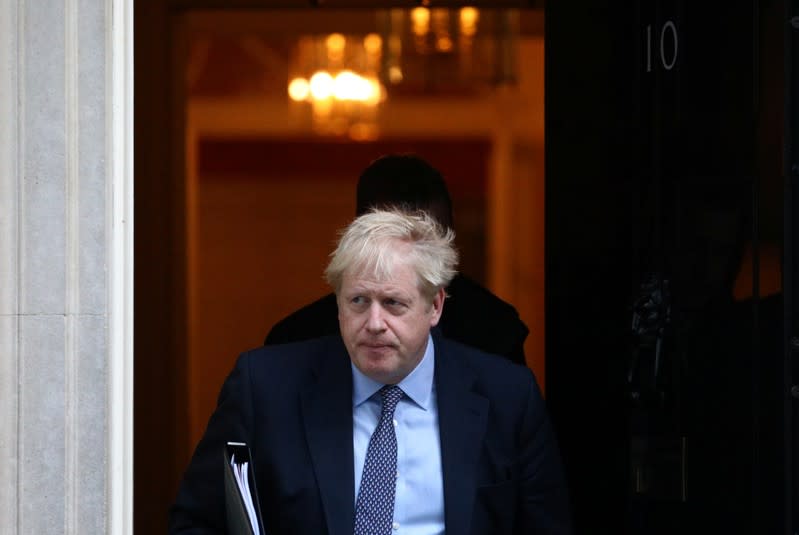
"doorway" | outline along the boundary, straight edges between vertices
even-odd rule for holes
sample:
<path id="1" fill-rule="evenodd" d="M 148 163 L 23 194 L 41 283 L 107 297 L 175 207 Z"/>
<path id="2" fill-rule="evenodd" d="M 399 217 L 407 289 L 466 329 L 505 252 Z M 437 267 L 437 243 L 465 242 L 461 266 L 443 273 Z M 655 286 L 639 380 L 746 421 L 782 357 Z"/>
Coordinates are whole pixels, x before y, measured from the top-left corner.
<path id="1" fill-rule="evenodd" d="M 320 275 L 336 231 L 354 215 L 354 184 L 361 169 L 377 156 L 391 152 L 415 152 L 441 169 L 453 196 L 455 223 L 464 271 L 516 306 L 531 332 L 525 347 L 529 365 L 544 379 L 544 279 L 543 10 L 518 10 L 513 84 L 447 85 L 428 77 L 422 82 L 408 74 L 408 88 L 389 92 L 378 116 L 379 135 L 358 138 L 324 133 L 286 95 L 292 45 L 307 35 L 362 35 L 380 31 L 375 9 L 311 10 L 209 9 L 177 2 L 163 9 L 136 5 L 137 32 L 153 38 L 137 41 L 137 116 L 136 445 L 136 532 L 147 533 L 162 529 L 181 474 L 212 410 L 222 381 L 240 352 L 260 344 L 274 321 L 327 292 Z"/>

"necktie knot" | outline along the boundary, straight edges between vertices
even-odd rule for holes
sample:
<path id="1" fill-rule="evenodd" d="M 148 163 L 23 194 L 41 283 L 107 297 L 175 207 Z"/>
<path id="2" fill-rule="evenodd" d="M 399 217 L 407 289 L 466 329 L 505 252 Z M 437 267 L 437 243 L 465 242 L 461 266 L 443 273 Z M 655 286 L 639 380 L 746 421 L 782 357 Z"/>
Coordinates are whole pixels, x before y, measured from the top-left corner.
<path id="1" fill-rule="evenodd" d="M 386 385 L 379 390 L 382 400 L 382 413 L 391 416 L 394 412 L 398 403 L 404 394 L 401 388 L 395 385 Z"/>

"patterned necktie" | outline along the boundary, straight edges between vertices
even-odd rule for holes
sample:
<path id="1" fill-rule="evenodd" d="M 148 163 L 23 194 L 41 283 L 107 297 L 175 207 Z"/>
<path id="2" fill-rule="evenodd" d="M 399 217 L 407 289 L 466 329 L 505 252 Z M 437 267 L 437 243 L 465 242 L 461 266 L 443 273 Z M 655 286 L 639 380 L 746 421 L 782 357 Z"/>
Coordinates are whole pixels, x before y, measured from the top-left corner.
<path id="1" fill-rule="evenodd" d="M 388 535 L 392 532 L 397 470 L 397 443 L 393 420 L 394 410 L 404 393 L 399 387 L 386 385 L 379 392 L 382 398 L 382 410 L 380 420 L 370 439 L 366 455 L 361 482 L 356 504 L 354 535 Z"/>

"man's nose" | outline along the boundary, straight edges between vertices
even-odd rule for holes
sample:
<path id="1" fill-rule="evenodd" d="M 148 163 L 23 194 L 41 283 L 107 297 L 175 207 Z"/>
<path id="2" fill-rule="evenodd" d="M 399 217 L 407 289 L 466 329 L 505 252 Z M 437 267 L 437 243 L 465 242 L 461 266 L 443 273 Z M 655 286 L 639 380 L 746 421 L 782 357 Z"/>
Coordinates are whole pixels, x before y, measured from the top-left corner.
<path id="1" fill-rule="evenodd" d="M 371 332 L 380 332 L 386 329 L 383 315 L 384 311 L 378 302 L 373 302 L 369 308 L 366 328 Z"/>

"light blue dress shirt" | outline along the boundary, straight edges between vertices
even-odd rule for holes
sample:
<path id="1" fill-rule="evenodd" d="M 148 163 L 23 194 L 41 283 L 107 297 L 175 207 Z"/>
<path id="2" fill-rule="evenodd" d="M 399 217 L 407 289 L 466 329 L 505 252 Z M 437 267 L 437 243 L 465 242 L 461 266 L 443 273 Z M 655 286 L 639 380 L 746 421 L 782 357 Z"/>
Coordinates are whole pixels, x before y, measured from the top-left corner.
<path id="1" fill-rule="evenodd" d="M 393 525 L 394 533 L 406 535 L 429 535 L 444 534 L 444 513 L 443 484 L 437 405 L 434 380 L 435 357 L 433 339 L 429 337 L 423 358 L 413 371 L 397 385 L 405 392 L 395 411 L 394 420 L 398 450 L 397 466 L 398 470 Z M 381 401 L 378 392 L 384 385 L 369 378 L 352 365 L 353 383 L 353 436 L 355 483 L 355 501 L 359 490 L 369 441 L 378 423 L 381 411 Z"/>

